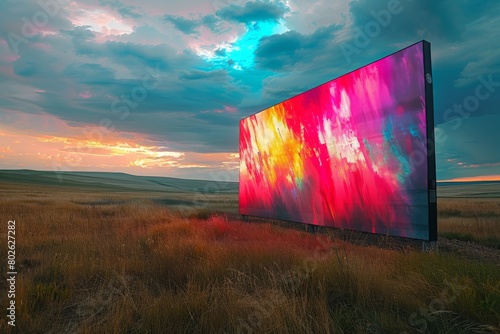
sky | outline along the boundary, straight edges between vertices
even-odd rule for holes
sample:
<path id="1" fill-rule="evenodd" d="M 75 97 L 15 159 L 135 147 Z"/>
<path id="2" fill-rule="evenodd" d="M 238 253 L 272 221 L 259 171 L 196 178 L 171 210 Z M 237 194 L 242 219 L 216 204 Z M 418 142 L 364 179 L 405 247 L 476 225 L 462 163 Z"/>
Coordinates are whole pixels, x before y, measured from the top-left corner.
<path id="1" fill-rule="evenodd" d="M 434 93 L 437 180 L 465 180 L 500 179 L 500 42 L 500 7 L 497 0 L 399 0 L 292 0 L 288 1 L 206 0 L 165 1 L 153 0 L 0 0 L 0 169 L 32 169 L 54 171 L 98 171 L 202 179 L 238 180 L 239 123 L 241 119 L 424 39 L 431 43 Z"/>

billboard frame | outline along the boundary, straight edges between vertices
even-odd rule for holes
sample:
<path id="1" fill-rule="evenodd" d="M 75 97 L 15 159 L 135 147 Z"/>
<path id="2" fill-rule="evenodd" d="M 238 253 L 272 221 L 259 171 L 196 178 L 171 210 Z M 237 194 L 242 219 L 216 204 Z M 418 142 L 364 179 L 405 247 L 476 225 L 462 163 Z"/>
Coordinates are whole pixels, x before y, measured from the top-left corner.
<path id="1" fill-rule="evenodd" d="M 437 241 L 437 199 L 436 176 L 435 140 L 434 127 L 434 110 L 433 87 L 433 81 L 431 55 L 431 46 L 428 41 L 422 40 L 423 50 L 424 69 L 425 79 L 425 93 L 426 115 L 426 129 L 427 133 L 426 137 L 427 143 L 426 147 L 427 149 L 427 164 L 428 186 L 429 233 L 428 241 Z"/>
<path id="2" fill-rule="evenodd" d="M 422 40 L 389 54 L 334 78 L 326 81 L 300 93 L 280 101 L 275 104 L 240 119 L 239 125 L 240 141 L 241 139 L 241 131 L 243 122 L 248 118 L 258 114 L 293 98 L 299 96 L 315 89 L 323 85 L 336 80 L 393 55 L 421 43 L 422 44 L 423 64 L 424 85 L 425 103 L 426 131 L 426 143 L 423 143 L 426 158 L 427 178 L 427 197 L 428 219 L 428 238 L 426 239 L 407 237 L 395 235 L 390 236 L 423 241 L 433 243 L 437 241 L 437 199 L 436 176 L 435 146 L 434 125 L 434 115 L 433 82 L 431 56 L 431 45 L 427 40 Z M 240 197 L 241 193 L 241 142 L 238 150 L 240 154 L 239 185 L 239 199 L 238 210 L 239 214 L 245 218 L 250 216 L 267 219 L 297 223 L 304 225 L 308 231 L 315 231 L 319 225 L 298 221 L 288 220 L 272 217 L 242 213 Z M 368 232 L 360 230 L 345 228 L 349 230 L 363 233 L 374 234 L 383 234 L 376 232 Z M 325 225 L 325 227 L 338 228 L 338 227 Z"/>

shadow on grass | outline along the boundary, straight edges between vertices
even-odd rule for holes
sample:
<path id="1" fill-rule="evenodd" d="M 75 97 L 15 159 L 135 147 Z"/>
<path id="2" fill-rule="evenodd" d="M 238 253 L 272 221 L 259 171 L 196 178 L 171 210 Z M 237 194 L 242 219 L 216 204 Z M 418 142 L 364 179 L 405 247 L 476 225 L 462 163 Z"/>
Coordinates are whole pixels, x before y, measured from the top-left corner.
<path id="1" fill-rule="evenodd" d="M 456 240 L 468 242 L 472 242 L 485 246 L 497 249 L 500 249 L 500 241 L 495 238 L 481 239 L 474 238 L 471 234 L 464 233 L 450 232 L 443 232 L 438 236 L 443 237 L 452 240 Z"/>
<path id="2" fill-rule="evenodd" d="M 151 201 L 156 204 L 167 206 L 180 205 L 193 206 L 196 204 L 192 201 L 182 200 L 178 199 L 166 198 L 154 198 L 156 199 L 152 199 Z"/>

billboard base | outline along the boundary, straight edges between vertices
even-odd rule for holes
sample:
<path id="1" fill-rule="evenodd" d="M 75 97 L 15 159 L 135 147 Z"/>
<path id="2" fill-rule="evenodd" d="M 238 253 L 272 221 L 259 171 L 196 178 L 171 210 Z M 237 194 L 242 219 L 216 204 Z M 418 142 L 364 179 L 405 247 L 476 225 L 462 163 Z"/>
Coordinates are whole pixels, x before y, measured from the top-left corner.
<path id="1" fill-rule="evenodd" d="M 314 234 L 318 231 L 318 227 L 319 226 L 315 225 L 306 224 L 306 231 L 309 233 Z"/>

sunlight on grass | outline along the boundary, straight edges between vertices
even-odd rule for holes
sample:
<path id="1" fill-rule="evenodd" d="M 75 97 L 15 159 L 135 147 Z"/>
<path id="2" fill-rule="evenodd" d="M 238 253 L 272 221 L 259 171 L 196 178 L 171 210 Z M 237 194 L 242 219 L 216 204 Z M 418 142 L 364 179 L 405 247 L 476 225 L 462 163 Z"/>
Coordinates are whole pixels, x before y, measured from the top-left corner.
<path id="1" fill-rule="evenodd" d="M 448 199 L 442 200 L 439 204 L 438 216 L 439 222 L 439 232 L 440 236 L 452 239 L 477 242 L 484 245 L 500 249 L 500 200 L 482 199 L 469 200 L 461 199 Z"/>

